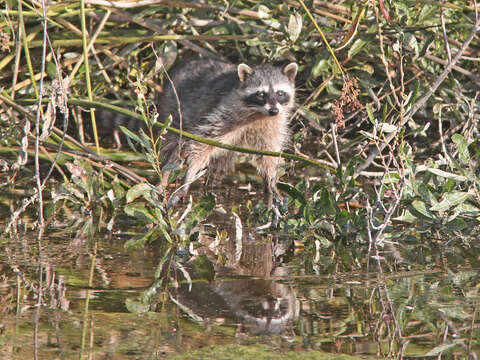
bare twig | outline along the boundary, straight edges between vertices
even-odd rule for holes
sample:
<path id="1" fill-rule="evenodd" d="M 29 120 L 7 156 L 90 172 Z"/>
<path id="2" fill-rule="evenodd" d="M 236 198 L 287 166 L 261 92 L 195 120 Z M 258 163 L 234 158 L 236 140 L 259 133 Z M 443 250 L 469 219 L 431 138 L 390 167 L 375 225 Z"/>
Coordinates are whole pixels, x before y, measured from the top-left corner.
<path id="1" fill-rule="evenodd" d="M 332 140 L 334 147 L 336 159 L 338 166 L 341 166 L 341 162 L 339 153 L 337 140 L 336 135 L 337 126 L 336 125 L 334 122 L 331 122 L 331 128 Z"/>
<path id="2" fill-rule="evenodd" d="M 416 112 L 422 108 L 428 100 L 436 91 L 440 85 L 446 78 L 467 48 L 475 36 L 480 30 L 480 21 L 478 18 L 469 35 L 462 45 L 461 47 L 452 60 L 446 67 L 444 70 L 434 82 L 426 94 L 422 97 L 413 105 L 411 109 L 400 122 L 397 130 L 392 132 L 386 137 L 385 142 L 378 147 L 373 147 L 364 163 L 359 165 L 357 168 L 356 173 L 357 174 L 366 169 L 374 160 L 377 156 L 397 134 L 400 129 L 416 114 Z"/>
<path id="3" fill-rule="evenodd" d="M 441 20 L 442 32 L 444 40 L 444 44 L 447 55 L 448 63 L 450 63 L 452 58 L 451 53 L 450 46 L 448 41 L 448 37 L 446 31 L 444 13 L 444 9 L 445 8 L 441 7 Z M 443 0 L 442 2 L 444 3 L 445 1 Z"/>
<path id="4" fill-rule="evenodd" d="M 455 65 L 451 69 L 454 70 L 469 77 L 470 78 L 479 86 L 480 86 L 480 76 L 477 75 L 459 66 Z M 447 61 L 430 54 L 425 54 L 425 58 L 427 59 L 446 66 L 450 63 Z M 466 57 L 462 56 L 461 58 L 463 59 Z"/>

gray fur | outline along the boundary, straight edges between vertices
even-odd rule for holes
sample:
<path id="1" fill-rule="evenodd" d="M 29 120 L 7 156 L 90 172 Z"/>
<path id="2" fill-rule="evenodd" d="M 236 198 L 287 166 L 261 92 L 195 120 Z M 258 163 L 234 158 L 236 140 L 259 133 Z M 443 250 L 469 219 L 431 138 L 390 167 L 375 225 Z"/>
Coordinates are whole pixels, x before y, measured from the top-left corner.
<path id="1" fill-rule="evenodd" d="M 289 122 L 295 95 L 294 80 L 298 66 L 292 63 L 283 68 L 266 65 L 251 67 L 244 64 L 237 66 L 224 62 L 206 59 L 191 61 L 176 67 L 169 72 L 172 83 L 166 79 L 163 93 L 157 97 L 157 106 L 159 113 L 159 120 L 164 121 L 170 113 L 173 119 L 172 126 L 200 136 L 230 144 L 262 150 L 283 151 L 289 139 Z M 214 172 L 217 165 L 223 170 L 233 167 L 233 161 L 236 153 L 183 138 L 181 142 L 176 134 L 170 132 L 165 135 L 163 150 L 164 166 L 185 158 L 188 165 L 187 175 L 184 180 L 185 186 L 171 199 L 174 204 L 187 193 L 190 183 L 194 181 L 200 171 L 206 168 Z M 268 192 L 276 194 L 275 185 L 277 178 L 277 168 L 282 158 L 266 156 L 254 156 L 254 163 L 265 180 Z M 255 93 L 259 89 L 266 89 L 269 97 L 268 103 L 262 106 L 244 102 L 246 97 Z M 275 100 L 278 88 L 289 95 L 289 102 L 282 105 Z M 272 106 L 279 110 L 271 111 Z"/>

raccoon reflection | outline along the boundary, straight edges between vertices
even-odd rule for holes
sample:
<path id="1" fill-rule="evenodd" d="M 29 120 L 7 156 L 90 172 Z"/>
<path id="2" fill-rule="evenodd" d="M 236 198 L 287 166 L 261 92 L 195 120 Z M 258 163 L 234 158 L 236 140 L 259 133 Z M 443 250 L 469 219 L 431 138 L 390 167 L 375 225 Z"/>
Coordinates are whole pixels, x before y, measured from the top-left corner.
<path id="1" fill-rule="evenodd" d="M 229 307 L 237 320 L 241 322 L 244 328 L 249 332 L 253 334 L 282 334 L 286 335 L 291 329 L 295 320 L 298 316 L 298 304 L 294 292 L 286 285 L 278 282 L 258 279 L 250 279 L 252 280 L 218 282 L 214 284 L 214 291 L 228 302 Z"/>
<path id="2" fill-rule="evenodd" d="M 163 92 L 159 95 L 157 105 L 159 112 L 159 119 L 163 121 L 171 113 L 173 120 L 172 126 L 197 135 L 233 145 L 277 152 L 284 150 L 289 138 L 289 120 L 294 104 L 295 91 L 294 82 L 298 67 L 296 63 L 291 63 L 282 68 L 266 65 L 251 67 L 245 64 L 235 65 L 220 61 L 204 59 L 191 61 L 172 69 L 169 74 L 171 81 L 166 81 Z M 175 133 L 167 132 L 162 150 L 164 165 L 172 164 L 180 160 L 186 160 L 187 170 L 183 186 L 172 196 L 170 204 L 175 204 L 187 193 L 190 185 L 198 176 L 203 169 L 224 172 L 232 168 L 236 153 L 231 151 L 179 137 Z M 277 157 L 254 155 L 254 164 L 264 180 L 271 203 L 272 194 L 276 197 L 277 166 L 283 161 Z"/>
<path id="3" fill-rule="evenodd" d="M 182 305 L 182 309 L 189 309 L 189 315 L 193 314 L 205 324 L 223 321 L 236 325 L 237 332 L 257 335 L 278 334 L 289 336 L 294 335 L 294 324 L 299 315 L 299 305 L 294 288 L 288 284 L 271 279 L 276 277 L 283 278 L 288 277 L 288 267 L 282 265 L 286 242 L 270 235 L 266 236 L 255 233 L 243 233 L 240 254 L 236 243 L 230 242 L 216 248 L 217 255 L 210 251 L 210 246 L 214 240 L 209 235 L 201 230 L 198 242 L 202 245 L 196 249 L 202 256 L 206 256 L 214 266 L 215 274 L 213 278 L 203 271 L 203 266 L 198 267 L 199 262 L 194 259 L 182 264 L 193 280 L 203 279 L 209 281 L 193 281 L 191 289 L 187 281 L 182 281 L 184 274 L 180 271 L 176 272 L 179 285 L 173 295 L 177 302 Z"/>

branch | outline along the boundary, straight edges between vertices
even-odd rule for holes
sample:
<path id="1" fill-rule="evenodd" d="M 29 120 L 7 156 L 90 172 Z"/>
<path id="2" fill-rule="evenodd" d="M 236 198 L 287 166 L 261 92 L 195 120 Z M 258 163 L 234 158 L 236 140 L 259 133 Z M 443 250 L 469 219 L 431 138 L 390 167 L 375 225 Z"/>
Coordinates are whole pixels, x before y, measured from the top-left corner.
<path id="1" fill-rule="evenodd" d="M 435 81 L 426 94 L 416 102 L 398 125 L 398 130 L 391 133 L 386 136 L 385 142 L 379 146 L 372 147 L 370 154 L 367 158 L 364 163 L 359 165 L 356 170 L 356 175 L 367 168 L 374 160 L 378 155 L 389 143 L 397 134 L 400 129 L 413 117 L 415 113 L 423 107 L 427 101 L 435 92 L 451 71 L 462 55 L 468 47 L 478 31 L 480 31 L 480 21 L 478 18 L 468 37 L 462 45 L 460 49 L 455 56 L 442 73 Z"/>
<path id="2" fill-rule="evenodd" d="M 324 168 L 327 168 L 328 166 L 318 161 L 302 156 L 295 155 L 295 154 L 255 149 L 236 146 L 209 139 L 201 137 L 179 129 L 167 125 L 166 129 L 183 137 L 213 146 L 233 151 L 251 154 L 278 157 L 294 160 L 301 161 L 308 164 Z M 77 105 L 89 108 L 99 108 L 122 114 L 140 121 L 143 121 L 141 115 L 124 108 L 106 103 L 104 103 L 79 99 L 68 99 L 68 105 Z M 18 99 L 16 103 L 30 104 L 34 103 L 34 100 L 28 99 Z M 163 127 L 164 123 L 160 122 L 156 122 L 156 126 Z"/>
<path id="3" fill-rule="evenodd" d="M 315 160 L 310 159 L 306 157 L 300 156 L 294 154 L 254 149 L 236 146 L 205 138 L 187 132 L 167 125 L 166 129 L 183 137 L 220 148 L 245 153 L 278 157 L 295 160 L 302 161 L 309 164 L 325 168 L 325 165 Z M 78 105 L 86 107 L 96 107 L 120 113 L 127 116 L 140 120 L 142 120 L 141 115 L 126 109 L 113 105 L 98 102 L 75 99 L 69 99 L 69 104 Z M 156 122 L 156 126 L 163 127 L 164 123 L 160 122 Z"/>

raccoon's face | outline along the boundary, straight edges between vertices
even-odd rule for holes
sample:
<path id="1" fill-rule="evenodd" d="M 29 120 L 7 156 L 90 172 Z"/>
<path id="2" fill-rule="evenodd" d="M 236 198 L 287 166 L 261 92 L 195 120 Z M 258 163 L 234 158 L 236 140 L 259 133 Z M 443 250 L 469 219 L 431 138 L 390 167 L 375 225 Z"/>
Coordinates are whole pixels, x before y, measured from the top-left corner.
<path id="1" fill-rule="evenodd" d="M 295 88 L 294 81 L 298 67 L 296 63 L 291 63 L 282 69 L 269 66 L 261 66 L 253 69 L 243 63 L 238 66 L 238 75 L 239 75 L 242 100 L 249 109 L 267 116 L 275 116 L 285 111 L 290 110 L 294 103 Z"/>

